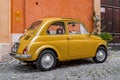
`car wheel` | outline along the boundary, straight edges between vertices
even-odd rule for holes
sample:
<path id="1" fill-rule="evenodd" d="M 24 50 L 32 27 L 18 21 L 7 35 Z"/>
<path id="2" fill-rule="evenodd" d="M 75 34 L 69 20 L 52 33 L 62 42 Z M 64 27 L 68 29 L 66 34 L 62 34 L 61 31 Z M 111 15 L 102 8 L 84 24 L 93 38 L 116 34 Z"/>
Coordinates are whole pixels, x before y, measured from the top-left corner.
<path id="1" fill-rule="evenodd" d="M 93 60 L 97 63 L 103 63 L 107 58 L 107 52 L 105 48 L 104 47 L 100 47 L 97 51 L 95 57 L 93 57 Z"/>
<path id="2" fill-rule="evenodd" d="M 37 68 L 43 71 L 47 71 L 50 70 L 55 67 L 56 63 L 56 57 L 54 52 L 50 50 L 44 50 L 40 55 L 37 61 L 36 60 L 36 64 Z"/>

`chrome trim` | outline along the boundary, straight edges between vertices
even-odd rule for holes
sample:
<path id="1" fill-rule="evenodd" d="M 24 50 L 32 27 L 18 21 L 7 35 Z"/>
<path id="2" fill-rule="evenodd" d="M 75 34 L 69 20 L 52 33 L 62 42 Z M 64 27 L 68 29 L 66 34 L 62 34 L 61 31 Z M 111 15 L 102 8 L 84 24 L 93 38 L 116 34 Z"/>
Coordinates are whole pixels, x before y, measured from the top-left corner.
<path id="1" fill-rule="evenodd" d="M 45 68 L 50 68 L 54 63 L 54 59 L 52 55 L 50 54 L 44 54 L 41 59 L 41 65 Z"/>
<path id="2" fill-rule="evenodd" d="M 31 58 L 31 54 L 20 54 L 14 53 L 10 53 L 10 57 L 11 56 L 15 58 L 20 58 L 27 59 Z"/>
<path id="3" fill-rule="evenodd" d="M 96 55 L 97 60 L 102 61 L 105 59 L 106 55 L 105 51 L 103 50 L 99 50 Z"/>

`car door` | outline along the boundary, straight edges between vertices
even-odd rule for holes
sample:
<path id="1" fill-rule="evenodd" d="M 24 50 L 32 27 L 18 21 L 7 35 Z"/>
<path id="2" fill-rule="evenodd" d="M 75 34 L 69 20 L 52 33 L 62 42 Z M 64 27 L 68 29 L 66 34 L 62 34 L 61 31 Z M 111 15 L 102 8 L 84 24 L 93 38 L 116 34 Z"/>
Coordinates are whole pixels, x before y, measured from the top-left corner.
<path id="1" fill-rule="evenodd" d="M 57 53 L 59 56 L 61 60 L 65 60 L 69 57 L 68 56 L 67 50 L 68 52 L 67 38 L 65 25 L 63 21 L 54 21 L 56 22 L 51 22 L 48 26 L 47 30 L 45 31 L 46 33 L 44 34 L 47 34 L 43 37 L 42 38 L 45 43 L 46 44 L 51 46 L 55 48 L 54 49 L 59 53 Z"/>
<path id="2" fill-rule="evenodd" d="M 92 39 L 91 38 L 90 34 L 89 34 L 84 26 L 84 25 L 79 22 L 68 22 L 67 25 L 69 33 L 68 36 L 68 52 L 70 57 L 77 57 L 82 58 L 86 57 L 90 57 L 94 54 L 92 53 L 94 50 L 94 40 Z"/>

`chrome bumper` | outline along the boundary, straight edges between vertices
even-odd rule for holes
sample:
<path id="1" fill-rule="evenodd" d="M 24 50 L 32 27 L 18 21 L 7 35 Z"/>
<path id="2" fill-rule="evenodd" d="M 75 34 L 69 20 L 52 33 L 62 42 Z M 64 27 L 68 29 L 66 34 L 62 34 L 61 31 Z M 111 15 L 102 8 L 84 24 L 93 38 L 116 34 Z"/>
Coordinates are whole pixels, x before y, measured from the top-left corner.
<path id="1" fill-rule="evenodd" d="M 15 58 L 18 58 L 27 59 L 31 58 L 31 55 L 29 54 L 20 54 L 14 53 L 10 53 L 10 57 L 11 56 Z"/>

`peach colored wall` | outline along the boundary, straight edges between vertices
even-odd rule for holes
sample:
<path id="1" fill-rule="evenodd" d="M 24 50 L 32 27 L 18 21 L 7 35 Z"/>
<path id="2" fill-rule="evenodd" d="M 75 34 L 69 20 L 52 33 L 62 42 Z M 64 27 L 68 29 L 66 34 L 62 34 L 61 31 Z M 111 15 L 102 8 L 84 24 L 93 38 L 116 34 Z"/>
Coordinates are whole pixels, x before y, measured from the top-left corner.
<path id="1" fill-rule="evenodd" d="M 10 36 L 11 38 L 10 33 L 11 33 L 10 26 L 11 28 L 10 23 L 10 0 L 0 0 L 0 43 L 9 43 L 10 41 Z"/>
<path id="2" fill-rule="evenodd" d="M 9 0 L 0 0 L 0 63 L 2 61 L 6 61 L 11 59 L 11 56 L 10 58 L 9 53 L 11 45 L 11 18 L 10 13 L 11 15 L 10 11 L 11 13 L 11 6 L 10 8 L 11 4 L 11 1 Z"/>
<path id="3" fill-rule="evenodd" d="M 97 14 L 97 15 L 101 16 L 101 0 L 94 0 L 94 9 Z"/>
<path id="4" fill-rule="evenodd" d="M 101 17 L 101 0 L 94 0 L 94 10 L 99 17 L 100 19 Z M 100 26 L 98 27 L 99 33 L 101 32 L 100 28 L 101 30 Z M 99 21 L 99 25 L 100 25 L 102 25 L 100 23 Z"/>
<path id="5" fill-rule="evenodd" d="M 93 0 L 12 0 L 12 33 L 19 33 L 23 32 L 24 28 L 26 28 L 34 21 L 38 20 L 42 18 L 51 17 L 56 17 L 71 18 L 75 18 L 81 20 L 84 24 L 85 22 L 85 24 L 90 31 L 92 31 L 92 27 L 93 23 L 92 22 L 92 17 L 91 19 L 93 12 Z M 19 11 L 18 18 L 18 22 L 16 19 L 16 12 Z"/>
<path id="6" fill-rule="evenodd" d="M 24 14 L 25 10 L 24 12 L 24 0 L 11 0 L 11 12 L 12 20 L 11 18 L 12 31 L 11 29 L 12 33 L 22 33 L 24 29 L 24 24 L 25 26 L 24 19 L 25 19 Z"/>

